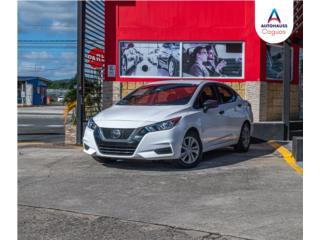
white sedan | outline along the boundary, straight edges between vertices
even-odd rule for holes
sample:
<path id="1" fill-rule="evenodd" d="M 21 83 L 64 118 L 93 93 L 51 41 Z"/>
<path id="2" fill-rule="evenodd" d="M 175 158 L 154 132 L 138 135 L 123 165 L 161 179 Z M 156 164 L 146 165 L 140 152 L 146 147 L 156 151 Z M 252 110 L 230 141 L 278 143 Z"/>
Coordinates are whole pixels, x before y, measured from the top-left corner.
<path id="1" fill-rule="evenodd" d="M 234 150 L 243 152 L 248 151 L 250 144 L 250 137 L 253 129 L 252 127 L 253 117 L 250 103 L 239 96 L 233 89 L 226 85 L 217 82 L 196 80 L 170 80 L 151 83 L 137 89 L 111 107 L 104 110 L 88 121 L 83 140 L 84 152 L 96 158 L 112 161 L 119 159 L 146 159 L 151 160 L 172 159 L 178 166 L 186 168 L 195 167 L 201 160 L 204 152 L 227 146 L 234 146 Z"/>

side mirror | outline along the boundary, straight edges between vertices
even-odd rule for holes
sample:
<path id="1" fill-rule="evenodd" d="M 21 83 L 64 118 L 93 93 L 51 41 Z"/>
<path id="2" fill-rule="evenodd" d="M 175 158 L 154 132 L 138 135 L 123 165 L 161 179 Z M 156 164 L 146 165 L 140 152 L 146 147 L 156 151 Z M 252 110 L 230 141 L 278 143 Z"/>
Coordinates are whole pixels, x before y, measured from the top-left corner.
<path id="1" fill-rule="evenodd" d="M 203 110 L 205 113 L 209 110 L 207 109 L 214 108 L 218 107 L 218 101 L 216 100 L 206 100 L 203 105 Z"/>

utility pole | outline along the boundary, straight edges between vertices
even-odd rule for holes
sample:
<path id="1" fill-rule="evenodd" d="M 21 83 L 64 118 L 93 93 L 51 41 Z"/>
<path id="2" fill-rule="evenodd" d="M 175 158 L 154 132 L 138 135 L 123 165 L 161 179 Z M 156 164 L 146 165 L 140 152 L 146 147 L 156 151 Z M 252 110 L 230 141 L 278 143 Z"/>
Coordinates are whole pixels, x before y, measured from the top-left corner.
<path id="1" fill-rule="evenodd" d="M 284 42 L 284 61 L 283 88 L 283 103 L 282 116 L 282 120 L 284 124 L 284 140 L 289 140 L 289 135 L 290 131 L 289 127 L 290 113 L 290 91 L 291 71 L 291 55 L 290 40 L 288 40 Z"/>
<path id="2" fill-rule="evenodd" d="M 84 103 L 83 99 L 84 91 L 84 70 L 83 72 L 84 66 L 84 37 L 85 31 L 84 27 L 85 21 L 85 7 L 86 1 L 78 1 L 77 10 L 77 17 L 78 15 L 77 23 L 77 27 L 78 31 L 77 36 L 77 101 L 76 122 L 77 120 L 76 143 L 78 144 L 82 144 L 83 130 L 84 108 Z"/>

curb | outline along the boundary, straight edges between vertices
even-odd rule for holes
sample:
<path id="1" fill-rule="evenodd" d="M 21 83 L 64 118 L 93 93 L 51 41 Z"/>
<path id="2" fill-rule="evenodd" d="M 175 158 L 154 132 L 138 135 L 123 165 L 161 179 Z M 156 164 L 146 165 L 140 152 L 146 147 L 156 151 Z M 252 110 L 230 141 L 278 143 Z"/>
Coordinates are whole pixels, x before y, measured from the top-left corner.
<path id="1" fill-rule="evenodd" d="M 83 146 L 82 145 L 72 144 L 55 143 L 51 143 L 35 141 L 30 141 L 26 142 L 17 142 L 17 147 L 33 147 L 50 148 L 61 148 L 65 149 L 76 148 L 81 148 L 82 150 Z"/>
<path id="2" fill-rule="evenodd" d="M 291 151 L 290 151 L 286 148 L 280 144 L 273 140 L 271 140 L 267 142 L 267 143 L 274 148 L 275 148 L 275 150 L 281 154 L 283 158 L 289 166 L 295 170 L 298 173 L 302 175 L 303 175 L 303 168 L 301 168 L 298 164 L 297 166 L 296 160 L 293 155 Z"/>

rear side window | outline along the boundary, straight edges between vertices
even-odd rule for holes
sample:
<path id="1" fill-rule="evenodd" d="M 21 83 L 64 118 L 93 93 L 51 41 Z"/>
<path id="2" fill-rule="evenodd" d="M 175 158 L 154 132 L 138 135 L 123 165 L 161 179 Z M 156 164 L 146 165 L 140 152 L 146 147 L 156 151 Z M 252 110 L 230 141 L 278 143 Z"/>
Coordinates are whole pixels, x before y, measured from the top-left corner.
<path id="1" fill-rule="evenodd" d="M 217 87 L 217 91 L 220 98 L 220 100 L 222 104 L 229 103 L 236 101 L 237 96 L 236 95 L 232 90 L 226 87 L 219 85 Z"/>

